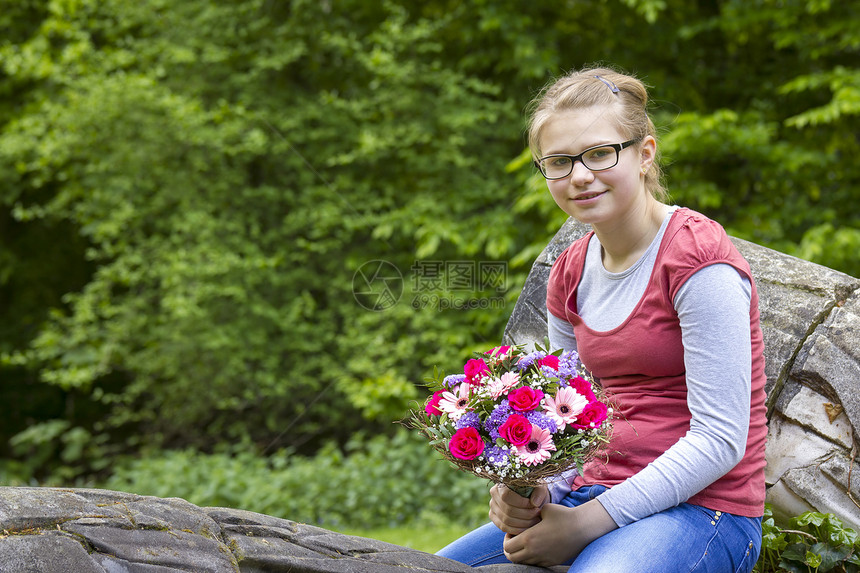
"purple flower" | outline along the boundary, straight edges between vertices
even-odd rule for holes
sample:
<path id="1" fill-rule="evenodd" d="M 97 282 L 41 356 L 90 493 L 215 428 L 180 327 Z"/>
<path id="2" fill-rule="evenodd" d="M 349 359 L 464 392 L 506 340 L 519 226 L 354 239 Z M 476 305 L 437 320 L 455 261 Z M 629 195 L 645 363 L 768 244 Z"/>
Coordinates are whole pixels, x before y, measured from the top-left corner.
<path id="1" fill-rule="evenodd" d="M 546 356 L 546 353 L 541 351 L 535 351 L 524 356 L 519 359 L 517 365 L 518 369 L 522 371 L 527 369 L 534 364 L 534 362 Z"/>
<path id="2" fill-rule="evenodd" d="M 461 429 L 467 427 L 471 427 L 476 429 L 480 429 L 481 423 L 480 417 L 477 413 L 473 412 L 464 413 L 456 422 L 454 427 L 457 429 Z"/>
<path id="3" fill-rule="evenodd" d="M 443 380 L 443 384 L 448 388 L 452 388 L 464 382 L 466 378 L 465 374 L 454 374 L 446 376 Z"/>
<path id="4" fill-rule="evenodd" d="M 561 381 L 565 381 L 570 378 L 576 377 L 578 375 L 577 370 L 577 366 L 579 359 L 577 351 L 573 350 L 562 353 L 559 359 L 559 365 L 558 374 L 557 374 Z"/>
<path id="5" fill-rule="evenodd" d="M 500 438 L 499 428 L 513 412 L 509 404 L 508 400 L 503 400 L 494 408 L 484 425 L 485 431 L 489 434 L 490 438 L 494 441 Z"/>
<path id="6" fill-rule="evenodd" d="M 509 462 L 509 451 L 503 448 L 497 446 L 493 446 L 484 451 L 484 455 L 493 466 L 500 467 L 507 466 Z"/>
<path id="7" fill-rule="evenodd" d="M 525 414 L 528 421 L 534 425 L 553 433 L 557 432 L 558 428 L 557 423 L 544 413 L 539 411 L 532 411 Z"/>
<path id="8" fill-rule="evenodd" d="M 544 365 L 539 368 L 545 377 L 550 378 L 559 378 L 560 374 L 559 370 L 556 369 L 549 366 Z"/>

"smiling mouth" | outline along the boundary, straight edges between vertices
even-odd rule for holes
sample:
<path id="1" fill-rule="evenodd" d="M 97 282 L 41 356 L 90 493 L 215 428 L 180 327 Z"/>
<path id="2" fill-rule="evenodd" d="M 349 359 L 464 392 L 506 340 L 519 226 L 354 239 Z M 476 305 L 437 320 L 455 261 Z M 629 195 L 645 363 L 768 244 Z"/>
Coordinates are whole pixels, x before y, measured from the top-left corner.
<path id="1" fill-rule="evenodd" d="M 575 197 L 574 201 L 575 200 L 579 201 L 591 199 L 599 196 L 603 194 L 605 192 L 594 192 L 596 193 L 591 193 L 585 194 Z"/>

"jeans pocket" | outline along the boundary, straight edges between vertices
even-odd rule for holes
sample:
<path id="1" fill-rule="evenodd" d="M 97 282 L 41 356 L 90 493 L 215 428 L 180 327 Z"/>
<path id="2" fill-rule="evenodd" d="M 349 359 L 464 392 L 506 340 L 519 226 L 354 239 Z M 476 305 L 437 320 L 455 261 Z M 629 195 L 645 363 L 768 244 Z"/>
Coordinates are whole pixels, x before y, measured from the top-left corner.
<path id="1" fill-rule="evenodd" d="M 721 513 L 707 508 L 703 506 L 692 504 L 687 504 L 694 508 L 701 514 L 706 517 L 709 521 L 714 522 Z"/>

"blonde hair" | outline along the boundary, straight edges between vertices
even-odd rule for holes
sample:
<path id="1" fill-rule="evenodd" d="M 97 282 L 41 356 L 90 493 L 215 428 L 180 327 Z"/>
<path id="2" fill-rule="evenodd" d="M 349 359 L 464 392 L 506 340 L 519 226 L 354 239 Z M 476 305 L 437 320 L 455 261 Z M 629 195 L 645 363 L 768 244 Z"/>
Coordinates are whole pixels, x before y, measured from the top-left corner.
<path id="1" fill-rule="evenodd" d="M 606 106 L 612 109 L 620 133 L 628 139 L 643 138 L 649 135 L 657 139 L 656 128 L 647 111 L 648 93 L 644 84 L 636 78 L 605 67 L 595 67 L 571 72 L 555 80 L 546 86 L 531 103 L 528 124 L 528 144 L 535 160 L 541 156 L 540 139 L 544 127 L 557 113 L 597 106 Z M 645 174 L 645 187 L 657 200 L 664 201 L 668 199 L 668 194 L 662 182 L 662 171 L 660 167 L 658 147 L 658 156 Z"/>

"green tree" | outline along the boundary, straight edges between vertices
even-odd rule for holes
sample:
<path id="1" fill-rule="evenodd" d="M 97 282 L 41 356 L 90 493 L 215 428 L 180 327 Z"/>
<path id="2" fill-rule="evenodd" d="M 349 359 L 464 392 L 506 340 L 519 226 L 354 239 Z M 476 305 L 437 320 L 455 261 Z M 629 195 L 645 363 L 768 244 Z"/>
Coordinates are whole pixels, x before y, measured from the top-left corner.
<path id="1" fill-rule="evenodd" d="M 26 88 L 27 105 L 7 123 L 2 139 L 3 199 L 17 222 L 37 229 L 65 222 L 86 242 L 81 267 L 93 269 L 87 284 L 66 294 L 27 345 L 7 354 L 6 365 L 28 367 L 46 384 L 93 400 L 101 413 L 83 421 L 70 411 L 15 439 L 21 452 L 56 441 L 58 430 L 93 437 L 102 454 L 142 445 L 215 447 L 219 442 L 298 446 L 347 435 L 366 423 L 384 427 L 400 414 L 433 360 L 459 358 L 471 345 L 495 343 L 505 315 L 475 320 L 477 313 L 414 311 L 407 303 L 377 314 L 357 306 L 352 290 L 353 273 L 368 259 L 385 259 L 407 271 L 417 256 L 446 258 L 449 252 L 476 258 L 506 255 L 508 238 L 471 224 L 479 218 L 509 219 L 502 204 L 487 209 L 486 192 L 501 182 L 513 145 L 497 133 L 520 120 L 498 87 L 443 66 L 437 57 L 444 47 L 434 36 L 451 18 L 414 20 L 404 7 L 296 2 L 286 7 L 256 1 L 217 7 L 204 2 L 147 5 L 119 1 L 54 3 L 32 36 L 3 46 L 6 80 Z M 456 246 L 443 250 L 436 232 L 447 217 Z M 490 153 L 496 176 L 486 179 L 486 157 L 473 149 Z M 457 188 L 457 202 L 443 201 Z"/>
<path id="2" fill-rule="evenodd" d="M 738 1 L 719 2 L 719 12 L 711 18 L 683 26 L 679 34 L 712 46 L 710 38 L 720 37 L 719 46 L 707 62 L 695 92 L 704 105 L 693 106 L 676 116 L 663 116 L 668 132 L 664 145 L 670 161 L 669 174 L 676 199 L 699 208 L 724 221 L 733 234 L 860 276 L 860 218 L 852 206 L 860 194 L 860 173 L 851 158 L 857 151 L 860 116 L 860 69 L 857 65 L 860 13 L 853 3 L 797 0 L 790 1 L 762 0 L 746 2 Z"/>

